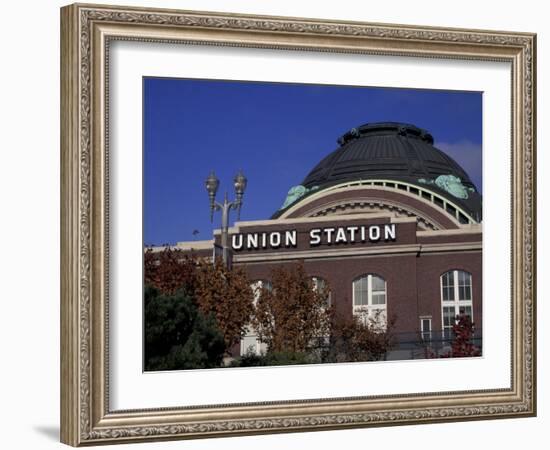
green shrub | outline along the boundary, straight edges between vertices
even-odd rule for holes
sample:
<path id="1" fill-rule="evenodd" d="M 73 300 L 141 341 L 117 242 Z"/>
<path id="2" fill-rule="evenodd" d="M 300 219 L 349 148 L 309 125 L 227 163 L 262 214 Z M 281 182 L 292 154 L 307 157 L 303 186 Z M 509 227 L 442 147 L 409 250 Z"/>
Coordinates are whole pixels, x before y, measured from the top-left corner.
<path id="1" fill-rule="evenodd" d="M 221 366 L 225 348 L 224 339 L 213 316 L 205 317 L 199 310 L 191 297 L 183 291 L 178 291 L 172 295 L 161 294 L 157 289 L 147 286 L 145 290 L 145 350 L 144 355 L 146 371 L 212 368 Z"/>

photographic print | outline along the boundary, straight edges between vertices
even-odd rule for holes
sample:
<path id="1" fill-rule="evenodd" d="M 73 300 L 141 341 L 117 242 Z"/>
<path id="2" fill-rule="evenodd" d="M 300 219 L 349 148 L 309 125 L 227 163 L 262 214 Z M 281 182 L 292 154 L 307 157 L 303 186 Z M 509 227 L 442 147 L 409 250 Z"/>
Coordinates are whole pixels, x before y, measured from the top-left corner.
<path id="1" fill-rule="evenodd" d="M 206 12 L 74 4 L 61 9 L 61 441 L 73 446 L 493 419 L 536 416 L 536 34 L 528 33 Z"/>
<path id="2" fill-rule="evenodd" d="M 144 257 L 143 370 L 154 371 L 274 366 L 479 357 L 483 355 L 482 290 L 482 92 L 219 80 L 143 77 Z"/>

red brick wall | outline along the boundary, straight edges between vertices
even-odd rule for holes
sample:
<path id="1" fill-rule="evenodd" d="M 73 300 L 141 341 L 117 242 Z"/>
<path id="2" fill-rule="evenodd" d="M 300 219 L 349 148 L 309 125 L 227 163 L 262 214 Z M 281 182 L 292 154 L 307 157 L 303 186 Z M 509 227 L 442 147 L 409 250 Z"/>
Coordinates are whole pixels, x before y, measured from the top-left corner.
<path id="1" fill-rule="evenodd" d="M 309 275 L 325 278 L 330 284 L 333 304 L 338 312 L 351 316 L 353 311 L 352 298 L 352 286 L 355 279 L 365 274 L 376 274 L 386 279 L 388 316 L 396 314 L 396 332 L 418 332 L 420 325 L 419 316 L 432 315 L 432 330 L 441 330 L 441 309 L 440 276 L 445 272 L 453 269 L 466 270 L 472 274 L 473 302 L 474 320 L 478 328 L 482 328 L 482 286 L 481 282 L 482 268 L 481 251 L 476 252 L 459 252 L 444 254 L 406 254 L 402 255 L 315 260 L 304 260 L 304 266 Z M 291 266 L 293 262 L 262 262 L 243 264 L 251 280 L 270 280 L 272 268 L 279 266 Z"/>

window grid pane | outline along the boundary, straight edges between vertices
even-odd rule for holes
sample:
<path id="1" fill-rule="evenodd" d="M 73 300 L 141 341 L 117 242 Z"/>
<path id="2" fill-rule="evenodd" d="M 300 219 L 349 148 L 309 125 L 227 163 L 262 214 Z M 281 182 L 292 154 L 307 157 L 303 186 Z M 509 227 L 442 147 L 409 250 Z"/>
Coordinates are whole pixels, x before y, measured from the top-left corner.
<path id="1" fill-rule="evenodd" d="M 422 319 L 421 322 L 421 330 L 423 333 L 427 333 L 431 332 L 431 320 L 429 319 Z"/>
<path id="2" fill-rule="evenodd" d="M 448 327 L 452 327 L 455 323 L 455 319 L 456 315 L 454 306 L 452 307 L 443 307 L 443 325 L 446 329 Z"/>
<path id="3" fill-rule="evenodd" d="M 464 314 L 468 316 L 470 319 L 471 321 L 472 317 L 472 310 L 471 306 L 461 306 L 460 309 L 460 314 Z"/>
<path id="4" fill-rule="evenodd" d="M 384 279 L 376 275 L 368 274 L 359 279 L 355 280 L 353 284 L 354 314 L 366 325 L 370 326 L 372 325 L 381 330 L 385 329 L 387 325 L 386 310 L 386 283 Z"/>
<path id="5" fill-rule="evenodd" d="M 468 272 L 462 271 L 458 271 L 458 276 L 459 296 L 459 300 L 463 301 L 466 300 L 471 300 L 471 276 Z"/>
<path id="6" fill-rule="evenodd" d="M 368 278 L 364 277 L 354 282 L 354 305 L 358 306 L 368 305 Z"/>
<path id="7" fill-rule="evenodd" d="M 454 281 L 453 272 L 451 271 L 452 272 L 448 272 L 443 275 L 443 287 L 448 287 L 453 288 L 454 286 Z"/>
<path id="8" fill-rule="evenodd" d="M 431 320 L 429 319 L 421 319 L 421 324 L 422 340 L 427 341 L 431 339 Z"/>
<path id="9" fill-rule="evenodd" d="M 454 301 L 455 299 L 454 279 L 454 275 L 453 271 L 445 273 L 442 277 L 442 289 L 443 301 Z"/>
<path id="10" fill-rule="evenodd" d="M 463 286 L 470 285 L 471 285 L 471 274 L 467 272 L 463 271 L 458 271 L 459 285 L 465 285 Z"/>
<path id="11" fill-rule="evenodd" d="M 376 291 L 385 291 L 385 281 L 381 278 L 377 276 L 372 276 L 372 288 L 373 292 Z"/>
<path id="12" fill-rule="evenodd" d="M 446 301 L 454 301 L 454 288 L 452 287 L 443 287 L 443 300 Z"/>

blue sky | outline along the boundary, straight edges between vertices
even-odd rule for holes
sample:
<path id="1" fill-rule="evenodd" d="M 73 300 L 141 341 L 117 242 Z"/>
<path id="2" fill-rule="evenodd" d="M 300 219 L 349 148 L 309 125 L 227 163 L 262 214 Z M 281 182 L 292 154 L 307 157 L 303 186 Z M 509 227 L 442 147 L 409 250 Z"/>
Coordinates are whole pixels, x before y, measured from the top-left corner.
<path id="1" fill-rule="evenodd" d="M 452 156 L 468 173 L 481 192 L 482 186 L 482 94 L 478 92 L 446 91 L 230 81 L 152 78 L 144 78 L 144 243 L 157 245 L 197 239 L 211 239 L 213 229 L 219 227 L 219 213 L 210 224 L 209 202 L 203 181 L 213 169 L 220 180 L 219 201 L 226 190 L 233 199 L 232 179 L 240 168 L 249 180 L 240 220 L 267 220 L 282 204 L 290 187 L 299 184 L 320 159 L 337 148 L 336 139 L 351 128 L 365 123 L 388 121 L 412 123 L 431 132 L 435 141 L 434 145 Z"/>

